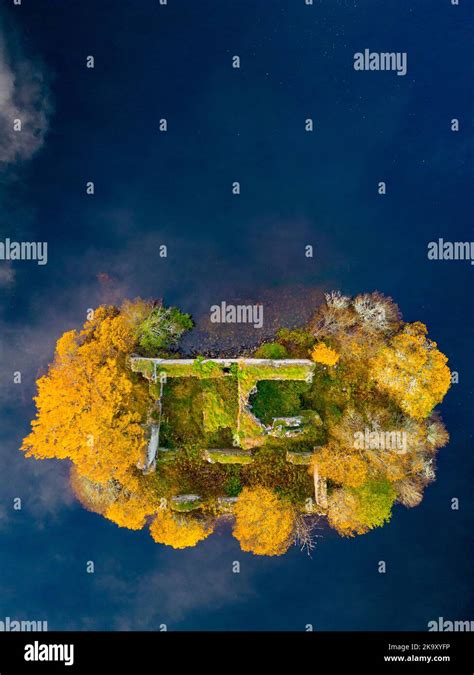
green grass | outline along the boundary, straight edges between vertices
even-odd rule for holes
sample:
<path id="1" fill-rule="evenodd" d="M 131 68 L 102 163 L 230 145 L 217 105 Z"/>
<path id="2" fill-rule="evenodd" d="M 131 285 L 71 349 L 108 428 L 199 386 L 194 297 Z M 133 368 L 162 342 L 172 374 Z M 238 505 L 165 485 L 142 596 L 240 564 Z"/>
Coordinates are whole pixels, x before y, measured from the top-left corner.
<path id="1" fill-rule="evenodd" d="M 237 389 L 237 383 L 235 377 L 229 377 L 222 380 L 216 381 L 206 381 L 202 383 L 203 393 L 203 420 L 204 430 L 207 434 L 211 434 L 220 429 L 230 429 L 232 433 L 236 430 L 238 410 Z"/>
<path id="2" fill-rule="evenodd" d="M 270 425 L 275 417 L 289 417 L 298 415 L 301 411 L 301 396 L 308 390 L 309 386 L 305 383 L 290 381 L 274 381 L 262 380 L 257 385 L 257 393 L 250 396 L 250 403 L 252 411 L 265 425 Z"/>
<path id="3" fill-rule="evenodd" d="M 202 445 L 205 438 L 202 413 L 203 397 L 202 384 L 200 380 L 193 378 L 178 378 L 169 380 L 164 387 L 162 423 L 160 438 L 161 446 L 174 449 L 196 445 Z"/>

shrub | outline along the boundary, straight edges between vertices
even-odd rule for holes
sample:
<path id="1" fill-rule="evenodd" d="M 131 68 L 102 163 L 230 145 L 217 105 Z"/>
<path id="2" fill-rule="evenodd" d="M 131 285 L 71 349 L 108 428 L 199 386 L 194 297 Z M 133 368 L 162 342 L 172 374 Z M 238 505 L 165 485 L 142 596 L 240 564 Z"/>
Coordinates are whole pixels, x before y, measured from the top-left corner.
<path id="1" fill-rule="evenodd" d="M 334 350 L 328 347 L 323 341 L 315 346 L 311 354 L 312 360 L 323 365 L 332 366 L 336 365 L 339 359 L 339 354 Z"/>
<path id="2" fill-rule="evenodd" d="M 184 333 L 192 328 L 193 324 L 192 320 L 189 314 L 182 313 L 175 307 L 166 308 L 159 306 L 153 308 L 146 318 L 140 325 L 138 329 L 138 343 L 141 350 L 146 356 L 154 356 L 161 350 L 175 347 Z"/>
<path id="3" fill-rule="evenodd" d="M 266 343 L 261 345 L 256 351 L 254 356 L 255 358 L 270 359 L 283 359 L 287 357 L 288 353 L 285 347 L 278 343 L 275 342 L 271 343 Z"/>

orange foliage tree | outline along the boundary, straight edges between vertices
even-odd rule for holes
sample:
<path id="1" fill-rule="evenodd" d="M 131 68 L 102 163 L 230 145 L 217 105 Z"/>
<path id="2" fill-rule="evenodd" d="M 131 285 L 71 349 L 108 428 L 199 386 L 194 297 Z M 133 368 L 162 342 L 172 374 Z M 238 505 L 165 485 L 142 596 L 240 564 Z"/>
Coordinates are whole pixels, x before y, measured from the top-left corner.
<path id="1" fill-rule="evenodd" d="M 357 511 L 358 501 L 356 496 L 352 491 L 340 488 L 335 490 L 329 497 L 328 520 L 330 525 L 342 536 L 353 536 L 366 533 L 369 529 L 357 516 Z"/>
<path id="2" fill-rule="evenodd" d="M 239 542 L 242 550 L 251 552 L 257 555 L 280 555 L 286 552 L 293 539 L 295 520 L 295 509 L 289 502 L 279 499 L 272 491 L 262 487 L 256 487 L 252 489 L 244 488 L 238 498 L 235 508 L 235 523 L 233 534 Z"/>
<path id="3" fill-rule="evenodd" d="M 336 351 L 329 347 L 323 342 L 319 342 L 314 348 L 311 353 L 313 361 L 329 366 L 335 366 L 339 359 L 339 355 Z"/>
<path id="4" fill-rule="evenodd" d="M 406 324 L 401 331 L 390 340 L 388 345 L 382 348 L 372 362 L 371 376 L 381 389 L 391 396 L 405 413 L 416 419 L 421 419 L 429 416 L 433 409 L 443 398 L 450 386 L 450 371 L 447 365 L 447 357 L 436 348 L 437 344 L 426 337 L 427 331 L 426 326 L 418 321 L 412 324 Z"/>
<path id="5" fill-rule="evenodd" d="M 195 546 L 200 541 L 208 537 L 212 533 L 213 528 L 210 522 L 196 519 L 191 515 L 175 514 L 166 509 L 160 509 L 150 526 L 150 532 L 152 537 L 156 543 L 161 543 L 172 547 L 178 549 Z"/>
<path id="6" fill-rule="evenodd" d="M 161 502 L 149 476 L 133 475 L 128 482 L 128 488 L 124 488 L 117 480 L 110 480 L 105 483 L 97 483 L 92 481 L 86 476 L 80 474 L 73 464 L 70 475 L 71 485 L 78 499 L 84 507 L 93 512 L 101 514 L 119 526 L 134 530 L 142 529 L 145 525 L 148 517 L 156 513 L 160 507 Z"/>
<path id="7" fill-rule="evenodd" d="M 82 331 L 68 331 L 57 342 L 55 358 L 46 375 L 37 380 L 38 394 L 35 398 L 38 412 L 29 435 L 24 441 L 22 447 L 26 454 L 40 459 L 53 457 L 71 459 L 77 467 L 78 473 L 87 476 L 91 481 L 104 484 L 113 479 L 126 485 L 132 467 L 142 458 L 146 444 L 143 426 L 148 404 L 148 388 L 145 382 L 131 372 L 127 365 L 127 358 L 136 343 L 134 325 L 117 308 L 101 307 L 95 311 L 93 319 L 86 322 Z"/>
<path id="8" fill-rule="evenodd" d="M 80 474 L 75 466 L 73 465 L 70 472 L 70 484 L 78 500 L 87 510 L 103 515 L 105 514 L 107 510 L 117 499 L 121 489 L 120 485 L 115 481 L 109 481 L 106 483 L 97 483 Z"/>
<path id="9" fill-rule="evenodd" d="M 338 484 L 343 484 L 354 488 L 362 485 L 367 479 L 368 469 L 367 462 L 354 452 L 341 449 L 334 444 L 329 446 L 325 446 L 315 452 L 312 457 L 309 469 L 310 474 L 313 475 L 315 465 L 321 476 L 330 480 Z"/>
<path id="10" fill-rule="evenodd" d="M 140 494 L 127 494 L 122 496 L 111 504 L 104 513 L 105 517 L 117 524 L 119 527 L 123 527 L 134 530 L 142 529 L 145 526 L 147 517 L 153 514 L 157 506 L 150 502 L 143 499 Z"/>

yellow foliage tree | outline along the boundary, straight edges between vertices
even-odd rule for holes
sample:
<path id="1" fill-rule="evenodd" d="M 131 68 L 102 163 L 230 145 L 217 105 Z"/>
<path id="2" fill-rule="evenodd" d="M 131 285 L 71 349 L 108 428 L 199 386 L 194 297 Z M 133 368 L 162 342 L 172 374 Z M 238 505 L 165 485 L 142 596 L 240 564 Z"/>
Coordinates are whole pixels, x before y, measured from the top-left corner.
<path id="1" fill-rule="evenodd" d="M 80 474 L 97 483 L 106 483 L 112 479 L 126 485 L 131 470 L 142 457 L 145 450 L 146 443 L 143 425 L 148 404 L 148 389 L 146 384 L 131 372 L 127 365 L 127 356 L 133 349 L 136 339 L 132 324 L 113 307 L 101 307 L 95 311 L 93 320 L 86 322 L 81 332 L 69 331 L 58 340 L 54 361 L 47 374 L 38 380 L 38 394 L 35 398 L 38 416 L 32 423 L 32 431 L 23 442 L 22 448 L 28 455 L 40 459 L 53 457 L 71 459 L 76 465 Z"/>
<path id="2" fill-rule="evenodd" d="M 369 527 L 363 523 L 357 518 L 358 502 L 356 495 L 349 491 L 342 489 L 337 489 L 329 496 L 328 520 L 330 525 L 341 535 L 350 537 L 368 532 Z"/>
<path id="3" fill-rule="evenodd" d="M 150 526 L 150 532 L 152 537 L 156 543 L 161 543 L 172 547 L 178 549 L 195 546 L 200 541 L 205 539 L 212 533 L 213 529 L 209 522 L 200 521 L 189 515 L 175 514 L 170 511 L 165 509 L 160 509 Z"/>
<path id="4" fill-rule="evenodd" d="M 104 484 L 91 481 L 88 477 L 80 474 L 77 468 L 73 465 L 70 475 L 71 486 L 78 499 L 84 507 L 93 512 L 101 514 L 121 527 L 135 530 L 142 529 L 146 523 L 146 518 L 156 513 L 160 506 L 160 500 L 148 476 L 138 474 L 131 476 L 126 490 L 117 481 L 111 480 Z"/>
<path id="5" fill-rule="evenodd" d="M 320 475 L 338 484 L 345 485 L 356 488 L 362 485 L 367 479 L 368 466 L 366 462 L 357 454 L 353 452 L 343 451 L 334 444 L 330 446 L 325 446 L 314 453 L 309 469 L 310 474 L 313 475 L 314 465 L 316 464 Z"/>
<path id="6" fill-rule="evenodd" d="M 156 509 L 154 505 L 141 499 L 139 495 L 131 494 L 133 495 L 123 496 L 111 504 L 105 512 L 105 517 L 117 524 L 119 527 L 123 527 L 134 530 L 142 529 L 145 525 L 147 516 L 152 515 Z"/>
<path id="7" fill-rule="evenodd" d="M 257 487 L 252 489 L 244 488 L 238 497 L 235 508 L 235 523 L 233 534 L 239 542 L 242 550 L 251 552 L 257 555 L 265 555 L 271 556 L 284 554 L 292 542 L 295 522 L 295 509 L 289 502 L 279 499 L 272 491 L 262 487 Z"/>
<path id="8" fill-rule="evenodd" d="M 412 324 L 406 324 L 402 330 L 390 340 L 389 345 L 382 348 L 372 362 L 371 375 L 380 388 L 393 398 L 407 415 L 417 419 L 426 418 L 437 404 L 441 402 L 449 388 L 451 379 L 450 371 L 447 365 L 447 357 L 436 348 L 437 344 L 426 337 L 427 331 L 426 326 L 418 321 Z"/>
<path id="9" fill-rule="evenodd" d="M 87 510 L 103 515 L 118 497 L 120 490 L 119 484 L 111 480 L 107 484 L 96 483 L 90 480 L 85 476 L 80 474 L 75 466 L 73 465 L 70 472 L 70 484 L 78 500 Z"/>
<path id="10" fill-rule="evenodd" d="M 338 353 L 334 350 L 327 346 L 324 342 L 319 342 L 314 348 L 311 353 L 313 361 L 329 366 L 334 366 L 338 361 L 340 357 Z"/>

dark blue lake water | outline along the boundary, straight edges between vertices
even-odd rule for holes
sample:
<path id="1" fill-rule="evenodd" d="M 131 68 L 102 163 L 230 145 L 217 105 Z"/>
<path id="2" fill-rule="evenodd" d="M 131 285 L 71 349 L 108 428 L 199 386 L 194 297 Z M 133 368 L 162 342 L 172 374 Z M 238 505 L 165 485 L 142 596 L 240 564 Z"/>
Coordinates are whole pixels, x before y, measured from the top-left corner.
<path id="1" fill-rule="evenodd" d="M 53 109 L 43 147 L 29 163 L 11 170 L 1 187 L 1 236 L 48 242 L 48 264 L 17 263 L 14 277 L 2 286 L 1 383 L 1 616 L 47 620 L 51 629 L 190 629 L 251 629 L 330 630 L 425 629 L 432 619 L 473 619 L 472 570 L 474 449 L 473 432 L 473 268 L 468 261 L 428 261 L 426 244 L 433 240 L 469 241 L 473 238 L 472 4 L 431 1 L 317 0 L 309 7 L 301 0 L 173 1 L 161 8 L 155 0 L 32 1 L 10 9 L 4 26 L 10 51 L 20 49 L 49 74 Z M 312 559 L 294 548 L 282 558 L 259 558 L 242 552 L 226 526 L 193 550 L 176 551 L 154 544 L 147 532 L 130 532 L 82 509 L 69 494 L 66 466 L 24 459 L 18 449 L 33 414 L 34 381 L 50 361 L 56 339 L 64 330 L 82 325 L 88 307 L 137 295 L 161 297 L 200 318 L 213 303 L 234 298 L 267 302 L 276 321 L 291 322 L 309 312 L 322 291 L 336 288 L 348 294 L 377 290 L 393 297 L 407 321 L 422 320 L 459 376 L 440 408 L 452 440 L 439 454 L 436 480 L 417 509 L 395 508 L 390 525 L 350 541 L 322 528 Z M 353 54 L 365 50 L 407 53 L 407 73 L 354 71 Z M 11 385 L 12 372 L 22 371 L 22 385 Z M 21 512 L 11 509 L 14 496 L 24 500 Z M 166 134 L 157 130 L 161 117 L 169 121 Z M 86 195 L 85 182 L 95 182 L 95 195 Z M 87 55 L 95 56 L 95 69 L 84 67 Z M 241 195 L 232 196 L 232 182 L 240 181 Z M 314 246 L 314 258 L 304 258 L 305 245 Z M 315 120 L 312 134 L 303 129 L 307 118 Z M 95 574 L 86 574 L 86 561 L 95 561 Z M 241 561 L 241 574 L 232 574 L 232 561 Z M 234 55 L 241 56 L 240 70 L 230 67 Z M 166 260 L 157 255 L 161 244 L 169 248 Z M 451 119 L 459 119 L 460 131 L 451 132 Z M 386 195 L 377 194 L 380 181 L 386 182 Z M 377 573 L 380 560 L 386 561 L 386 574 Z M 451 498 L 459 498 L 459 510 L 451 510 Z"/>

